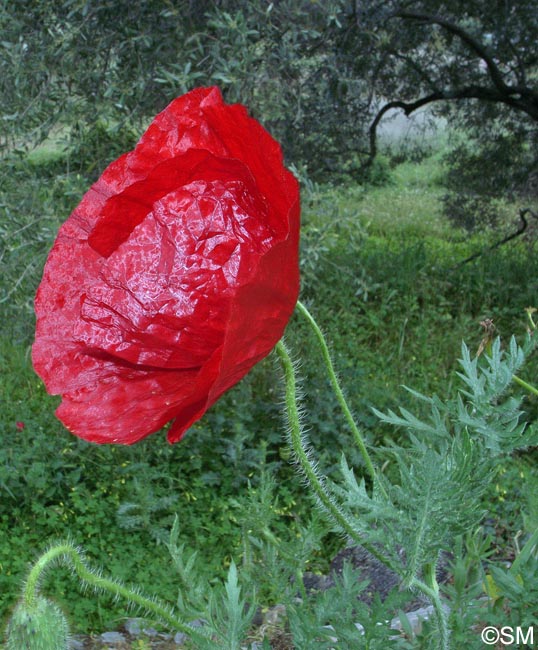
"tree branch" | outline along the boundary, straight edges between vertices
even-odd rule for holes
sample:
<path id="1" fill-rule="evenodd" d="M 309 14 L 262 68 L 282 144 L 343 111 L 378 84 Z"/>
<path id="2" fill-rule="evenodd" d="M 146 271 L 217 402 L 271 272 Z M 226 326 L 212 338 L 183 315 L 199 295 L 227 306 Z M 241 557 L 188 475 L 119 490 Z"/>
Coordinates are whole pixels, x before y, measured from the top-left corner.
<path id="1" fill-rule="evenodd" d="M 482 59 L 487 67 L 492 83 L 501 95 L 514 97 L 515 101 L 519 103 L 523 111 L 538 121 L 538 92 L 521 82 L 525 77 L 518 79 L 517 85 L 510 85 L 505 82 L 501 71 L 486 47 L 461 27 L 441 17 L 432 15 L 404 11 L 396 13 L 392 16 L 429 24 L 436 24 L 442 27 L 447 31 L 455 35 Z M 520 60 L 516 54 L 516 62 Z"/>
<path id="2" fill-rule="evenodd" d="M 536 213 L 529 208 L 521 209 L 520 208 L 519 215 L 521 223 L 518 230 L 505 237 L 486 249 L 475 253 L 457 264 L 452 270 L 459 268 L 465 264 L 474 260 L 488 252 L 492 251 L 504 244 L 514 239 L 524 233 L 528 226 L 528 222 L 526 218 L 527 214 L 536 219 L 538 219 L 538 213 Z"/>
<path id="3" fill-rule="evenodd" d="M 428 95 L 411 102 L 396 100 L 387 103 L 379 110 L 369 128 L 369 136 L 370 150 L 368 158 L 361 168 L 369 168 L 377 154 L 377 128 L 382 118 L 390 109 L 402 109 L 407 117 L 416 110 L 424 106 L 437 101 L 444 101 L 468 99 L 477 99 L 490 102 L 505 104 L 517 110 L 521 110 L 538 121 L 538 103 L 534 108 L 518 98 L 501 93 L 493 89 L 476 85 L 470 85 L 459 89 L 432 92 Z"/>
<path id="4" fill-rule="evenodd" d="M 383 105 L 374 118 L 369 129 L 369 154 L 362 166 L 363 171 L 370 167 L 377 153 L 377 129 L 381 120 L 390 109 L 401 109 L 408 116 L 419 108 L 437 101 L 450 101 L 466 99 L 474 99 L 506 105 L 512 109 L 526 113 L 529 117 L 538 122 L 538 92 L 525 83 L 524 71 L 515 74 L 517 85 L 510 85 L 505 82 L 502 72 L 487 48 L 478 40 L 461 27 L 442 17 L 408 10 L 402 10 L 391 14 L 390 18 L 397 18 L 438 26 L 459 38 L 478 57 L 486 64 L 490 85 L 470 84 L 460 87 L 443 87 L 430 77 L 413 61 L 397 52 L 392 52 L 391 55 L 403 59 L 423 80 L 430 88 L 430 93 L 414 101 L 393 100 Z M 516 62 L 521 63 L 516 53 Z"/>
<path id="5" fill-rule="evenodd" d="M 379 110 L 370 126 L 369 131 L 370 152 L 367 161 L 364 163 L 363 168 L 369 167 L 377 154 L 377 128 L 382 118 L 389 110 L 398 109 L 402 109 L 407 117 L 413 112 L 429 103 L 443 99 L 442 93 L 436 92 L 412 102 L 406 102 L 398 100 L 391 101 L 387 103 Z"/>
<path id="6" fill-rule="evenodd" d="M 442 27 L 447 31 L 457 36 L 475 52 L 486 64 L 492 81 L 496 88 L 501 92 L 506 93 L 510 91 L 510 87 L 505 82 L 501 72 L 485 47 L 477 40 L 461 27 L 441 17 L 427 14 L 408 12 L 398 12 L 393 16 L 409 20 L 413 20 L 424 23 L 431 24 L 436 24 Z"/>

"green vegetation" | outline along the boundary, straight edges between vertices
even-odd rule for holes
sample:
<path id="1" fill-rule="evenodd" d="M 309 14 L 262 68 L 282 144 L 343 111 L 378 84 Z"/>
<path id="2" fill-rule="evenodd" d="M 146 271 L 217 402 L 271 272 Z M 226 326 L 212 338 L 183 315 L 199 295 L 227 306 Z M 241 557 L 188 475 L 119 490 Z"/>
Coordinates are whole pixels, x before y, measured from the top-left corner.
<path id="1" fill-rule="evenodd" d="M 227 101 L 244 103 L 282 144 L 288 160 L 309 170 L 310 176 L 319 180 L 365 177 L 364 162 L 375 147 L 370 129 L 376 116 L 416 115 L 427 105 L 453 129 L 465 130 L 464 137 L 451 148 L 445 208 L 457 223 L 474 227 L 497 220 L 496 202 L 508 197 L 524 201 L 536 196 L 537 88 L 538 21 L 533 0 L 511 3 L 480 0 L 362 0 L 361 4 L 350 0 L 218 0 L 101 0 L 96 5 L 79 0 L 28 0 L 0 3 L 0 113 L 3 117 L 0 148 L 30 148 L 50 137 L 71 142 L 82 154 L 106 123 L 120 140 L 134 127 L 139 134 L 147 120 L 176 96 L 196 86 L 219 85 Z M 110 139 L 103 138 L 85 165 L 99 171 L 109 157 Z M 423 152 L 414 145 L 407 154 L 416 160 Z M 382 133 L 385 117 L 377 130 Z"/>
<path id="2" fill-rule="evenodd" d="M 0 347 L 0 423 L 3 442 L 0 452 L 0 615 L 3 621 L 15 605 L 27 566 L 54 540 L 67 538 L 82 546 L 91 564 L 101 566 L 106 573 L 174 604 L 180 579 L 170 566 L 183 567 L 194 550 L 199 583 L 216 587 L 236 563 L 264 606 L 275 605 L 289 592 L 290 577 L 306 571 L 324 572 L 343 542 L 313 510 L 313 505 L 291 463 L 283 428 L 281 373 L 272 356 L 259 365 L 172 448 L 160 433 L 130 448 L 93 446 L 71 436 L 52 415 L 57 399 L 48 397 L 31 368 L 29 353 L 33 326 L 31 304 L 40 271 L 56 229 L 79 198 L 88 178 L 65 170 L 65 155 L 52 146 L 26 158 L 12 159 L 10 182 L 4 186 L 2 200 L 9 218 L 3 225 L 2 317 Z M 371 409 L 416 408 L 416 399 L 401 387 L 403 383 L 428 396 L 452 394 L 462 338 L 475 354 L 484 335 L 479 322 L 491 317 L 504 344 L 514 332 L 522 341 L 528 322 L 525 309 L 536 303 L 538 268 L 535 241 L 520 239 L 461 266 L 461 261 L 499 240 L 499 232 L 484 230 L 471 236 L 451 227 L 441 210 L 442 157 L 437 153 L 419 163 L 383 164 L 383 185 L 318 186 L 307 182 L 303 191 L 302 296 L 329 339 L 336 366 L 350 404 L 371 449 L 406 443 L 401 430 L 379 420 Z M 468 585 L 476 585 L 476 535 L 490 535 L 479 542 L 497 557 L 510 559 L 533 530 L 536 520 L 534 453 L 501 456 L 481 501 L 488 514 L 482 534 L 471 528 L 455 561 L 461 583 L 452 601 L 468 603 Z M 341 449 L 357 468 L 363 464 L 318 360 L 317 343 L 299 314 L 288 327 L 287 340 L 294 356 L 300 359 L 309 438 L 324 471 L 333 480 L 338 476 Z M 74 631 L 100 630 L 120 625 L 126 605 L 107 596 L 82 595 L 69 571 L 59 568 L 46 574 L 44 592 L 65 610 Z M 313 620 L 290 604 L 290 625 L 308 646 L 308 630 L 332 608 L 320 599 Z M 495 569 L 488 580 L 500 594 L 511 582 Z M 358 589 L 347 573 L 338 589 L 343 600 Z M 537 361 L 530 357 L 521 374 L 532 383 L 536 375 Z M 536 418 L 536 398 L 531 396 L 523 404 L 529 420 Z M 176 546 L 171 559 L 165 547 L 175 519 Z M 526 606 L 510 593 L 513 608 Z M 190 605 L 193 614 L 207 595 Z"/>
<path id="3" fill-rule="evenodd" d="M 482 648 L 480 625 L 534 626 L 538 603 L 538 475 L 535 439 L 538 399 L 524 384 L 536 385 L 538 360 L 526 338 L 538 301 L 537 206 L 537 16 L 533 1 L 491 3 L 484 0 L 270 1 L 33 0 L 0 4 L 0 161 L 0 634 L 11 616 L 12 648 L 34 637 L 34 621 L 43 621 L 43 644 L 64 634 L 64 613 L 72 633 L 119 628 L 132 607 L 170 625 L 170 605 L 178 621 L 208 620 L 194 647 L 235 649 L 247 639 L 271 647 L 317 650 L 335 647 L 325 624 L 332 623 L 342 648 L 429 650 L 451 633 L 452 647 Z M 47 255 L 59 227 L 108 163 L 133 147 L 150 118 L 176 96 L 198 85 L 218 84 L 228 102 L 242 102 L 278 140 L 302 186 L 301 299 L 326 335 L 339 379 L 359 430 L 354 429 L 323 367 L 317 338 L 300 308 L 289 323 L 285 343 L 299 369 L 297 379 L 281 347 L 220 400 L 174 447 L 167 444 L 163 431 L 131 447 L 95 446 L 71 436 L 53 415 L 58 399 L 48 396 L 31 367 L 30 352 L 34 328 L 33 299 Z M 357 602 L 368 590 L 362 574 L 346 564 L 331 591 L 309 591 L 307 578 L 329 574 L 334 555 L 359 534 L 370 550 L 397 571 L 401 584 L 419 589 L 437 608 L 437 616 L 416 635 L 402 611 L 411 592 L 393 590 L 385 601 Z M 411 115 L 430 103 L 436 112 L 421 113 L 411 137 L 393 136 L 401 127 L 375 120 L 390 109 Z M 284 606 L 287 614 L 252 626 L 254 610 Z M 153 615 L 144 595 L 132 598 L 128 584 L 166 604 Z M 501 246 L 495 245 L 518 228 L 523 208 L 530 224 L 524 233 Z M 296 469 L 300 465 L 316 484 L 318 505 Z M 295 381 L 299 382 L 303 417 L 293 417 Z M 438 588 L 435 571 L 440 561 L 451 580 Z M 398 615 L 403 634 L 377 623 Z M 285 402 L 292 413 L 286 438 Z M 438 603 L 451 605 L 446 622 Z M 364 636 L 357 637 L 356 620 L 364 625 Z M 444 131 L 428 130 L 430 118 Z"/>

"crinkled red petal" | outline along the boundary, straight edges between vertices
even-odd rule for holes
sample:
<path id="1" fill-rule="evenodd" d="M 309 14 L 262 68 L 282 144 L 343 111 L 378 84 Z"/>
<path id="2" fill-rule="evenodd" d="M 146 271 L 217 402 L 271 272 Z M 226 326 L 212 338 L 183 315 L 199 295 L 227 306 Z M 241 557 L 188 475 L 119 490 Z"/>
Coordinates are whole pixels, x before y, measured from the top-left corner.
<path id="1" fill-rule="evenodd" d="M 51 251 L 36 298 L 37 327 L 33 353 L 34 366 L 51 393 L 63 395 L 57 415 L 73 433 L 90 441 L 132 444 L 173 420 L 168 439 L 173 443 L 229 388 L 242 378 L 254 364 L 269 353 L 282 334 L 296 302 L 298 290 L 299 195 L 297 181 L 284 169 L 279 144 L 240 106 L 225 105 L 217 88 L 198 89 L 172 102 L 152 123 L 135 149 L 112 163 L 88 192 L 61 229 Z"/>

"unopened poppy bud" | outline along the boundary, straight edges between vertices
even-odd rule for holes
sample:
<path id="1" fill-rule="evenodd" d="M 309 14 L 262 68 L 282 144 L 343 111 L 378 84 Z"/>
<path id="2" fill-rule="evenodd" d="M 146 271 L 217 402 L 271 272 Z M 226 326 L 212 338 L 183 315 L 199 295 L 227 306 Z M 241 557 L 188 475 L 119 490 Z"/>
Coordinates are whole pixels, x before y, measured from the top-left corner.
<path id="1" fill-rule="evenodd" d="M 58 607 L 52 602 L 39 595 L 30 606 L 22 600 L 16 607 L 12 615 L 7 628 L 6 645 L 6 650 L 68 650 L 69 644 L 69 633 L 66 618 Z"/>

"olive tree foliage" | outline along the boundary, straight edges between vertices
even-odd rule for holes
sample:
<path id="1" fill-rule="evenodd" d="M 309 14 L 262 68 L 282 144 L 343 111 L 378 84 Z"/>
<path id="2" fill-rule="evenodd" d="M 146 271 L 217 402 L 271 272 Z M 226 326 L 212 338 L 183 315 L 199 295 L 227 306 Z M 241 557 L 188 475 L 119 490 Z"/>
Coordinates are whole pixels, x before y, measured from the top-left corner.
<path id="1" fill-rule="evenodd" d="M 314 173 L 341 169 L 360 147 L 367 104 L 365 79 L 348 75 L 350 58 L 338 48 L 347 26 L 348 6 L 340 0 L 317 1 L 307 0 L 219 0 L 22 0 L 15 2 L 0 0 L 0 112 L 4 120 L 0 143 L 4 151 L 20 145 L 32 146 L 56 132 L 66 133 L 79 156 L 101 169 L 104 163 L 93 145 L 112 131 L 132 128 L 136 131 L 174 97 L 199 85 L 215 84 L 222 88 L 226 101 L 245 103 L 283 145 L 288 159 Z M 112 137 L 108 149 L 109 160 L 117 154 Z"/>
<path id="2" fill-rule="evenodd" d="M 138 123 L 165 106 L 167 95 L 160 89 L 156 74 L 161 61 L 170 61 L 184 45 L 190 31 L 194 30 L 207 2 L 181 3 L 185 9 L 179 22 L 169 15 L 169 3 L 116 0 L 23 0 L 15 3 L 5 0 L 0 8 L 0 27 L 2 31 L 1 82 L 1 112 L 4 118 L 3 144 L 9 146 L 14 143 L 32 146 L 47 137 L 56 128 L 75 136 L 85 135 L 97 124 L 111 124 L 118 128 Z"/>
<path id="3" fill-rule="evenodd" d="M 352 60 L 338 45 L 348 30 L 347 5 L 339 0 L 76 0 L 0 0 L 0 261 L 4 281 L 0 289 L 1 327 L 16 327 L 13 337 L 27 340 L 32 336 L 33 310 L 32 301 L 48 250 L 58 229 L 90 183 L 118 156 L 132 148 L 151 119 L 175 97 L 197 86 L 218 84 L 227 101 L 244 103 L 283 146 L 286 159 L 305 177 L 326 177 L 327 173 L 355 172 L 359 166 L 358 152 L 367 122 L 364 113 L 367 107 L 366 81 L 349 73 Z"/>
<path id="4" fill-rule="evenodd" d="M 287 160 L 319 179 L 344 172 L 357 177 L 376 151 L 378 122 L 390 107 L 410 115 L 427 104 L 465 130 L 465 137 L 454 147 L 447 182 L 453 191 L 465 185 L 469 196 L 535 192 L 537 116 L 538 11 L 533 0 L 234 0 L 0 0 L 0 155 L 30 148 L 52 135 L 65 144 L 70 168 L 93 178 L 112 159 L 134 143 L 145 124 L 174 97 L 198 85 L 218 84 L 228 101 L 241 101 L 282 142 Z M 498 161 L 483 175 L 483 156 Z"/>
<path id="5" fill-rule="evenodd" d="M 354 16 L 357 38 L 355 46 L 361 48 L 362 62 L 368 59 L 369 79 L 373 94 L 382 103 L 370 126 L 370 161 L 377 151 L 377 127 L 383 116 L 392 109 L 401 110 L 408 116 L 426 106 L 447 118 L 450 124 L 458 127 L 460 135 L 447 159 L 449 166 L 447 185 L 450 191 L 446 199 L 448 214 L 470 228 L 496 219 L 495 201 L 503 197 L 520 198 L 522 202 L 535 200 L 538 192 L 538 7 L 534 0 L 384 0 L 357 2 Z"/>

